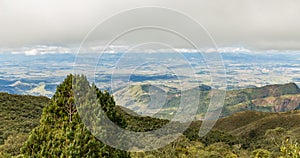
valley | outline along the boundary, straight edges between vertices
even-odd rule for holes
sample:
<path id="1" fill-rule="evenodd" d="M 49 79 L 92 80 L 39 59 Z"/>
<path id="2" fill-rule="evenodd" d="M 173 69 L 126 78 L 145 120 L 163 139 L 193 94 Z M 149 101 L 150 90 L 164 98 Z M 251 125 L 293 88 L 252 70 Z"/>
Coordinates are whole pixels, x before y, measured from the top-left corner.
<path id="1" fill-rule="evenodd" d="M 250 88 L 228 91 L 222 116 L 216 123 L 212 130 L 206 135 L 202 137 L 198 136 L 199 129 L 202 123 L 201 119 L 193 121 L 180 137 L 170 144 L 162 148 L 143 152 L 126 152 L 104 145 L 88 132 L 79 118 L 78 112 L 74 113 L 71 120 L 68 116 L 68 110 L 66 105 L 68 97 L 72 97 L 71 92 L 71 76 L 69 75 L 62 84 L 59 85 L 55 94 L 51 100 L 46 97 L 38 97 L 26 95 L 16 95 L 5 93 L 0 93 L 1 112 L 1 118 L 5 123 L 0 128 L 0 137 L 2 141 L 0 143 L 0 157 L 7 157 L 19 155 L 18 157 L 38 155 L 70 155 L 74 154 L 84 156 L 87 154 L 105 155 L 106 150 L 110 154 L 106 156 L 139 157 L 153 156 L 156 157 L 181 157 L 185 156 L 192 157 L 230 156 L 247 157 L 254 154 L 266 154 L 273 157 L 282 156 L 291 149 L 284 151 L 280 149 L 300 140 L 299 133 L 300 127 L 299 123 L 300 119 L 299 102 L 299 89 L 296 84 L 292 83 L 277 85 L 272 85 L 256 88 Z M 131 131 L 144 132 L 156 130 L 168 124 L 172 124 L 172 128 L 181 128 L 185 123 L 175 122 L 157 117 L 144 116 L 122 106 L 117 106 L 107 93 L 99 91 L 103 108 L 109 109 L 106 112 L 109 117 L 123 128 Z M 142 86 L 133 86 L 131 93 L 138 97 L 137 101 L 141 103 L 147 103 L 148 99 L 147 93 L 151 86 L 144 85 Z M 211 88 L 203 85 L 200 87 L 202 96 L 208 100 L 210 94 Z M 169 99 L 176 97 L 180 98 L 179 91 L 171 88 L 167 94 Z M 87 145 L 82 148 L 73 148 L 72 144 L 80 145 L 84 140 L 88 144 L 93 143 L 95 148 L 89 148 Z M 163 107 L 162 111 L 167 110 L 172 106 L 176 106 L 176 101 L 170 101 L 167 107 Z M 81 136 L 82 132 L 87 132 L 86 135 L 89 139 L 78 139 L 74 136 Z M 164 91 L 168 88 L 162 89 L 152 87 L 151 91 L 156 92 Z M 80 82 L 88 83 L 87 79 L 81 75 Z M 198 110 L 198 115 L 205 111 Z M 287 138 L 292 141 L 284 143 Z M 58 149 L 54 144 L 61 145 Z M 92 152 L 86 152 L 86 150 L 92 150 Z M 147 137 L 142 139 L 151 139 Z M 99 151 L 100 148 L 105 151 Z M 140 147 L 141 144 L 135 147 Z"/>
<path id="2" fill-rule="evenodd" d="M 49 53 L 29 55 L 23 54 L 14 54 L 8 51 L 0 51 L 0 61 L 1 65 L 0 72 L 0 91 L 15 94 L 45 95 L 50 98 L 54 93 L 57 85 L 62 82 L 66 74 L 75 73 L 81 74 L 82 73 L 86 74 L 89 80 L 95 83 L 100 89 L 113 91 L 125 86 L 140 84 L 149 84 L 157 86 L 161 85 L 165 85 L 172 88 L 193 88 L 196 84 L 200 85 L 202 84 L 211 86 L 210 71 L 200 53 L 190 52 L 168 53 L 162 52 L 157 56 L 148 53 L 128 54 L 120 52 L 99 54 L 97 53 L 87 53 L 78 55 L 71 53 Z M 300 71 L 299 64 L 300 54 L 296 52 L 271 52 L 257 53 L 253 51 L 239 49 L 241 51 L 224 50 L 220 52 L 223 60 L 226 73 L 227 89 L 231 90 L 252 87 L 260 87 L 272 84 L 280 84 L 293 82 L 300 86 L 299 75 Z M 141 65 L 134 70 L 140 63 L 136 58 L 142 59 L 149 62 Z M 190 69 L 194 69 L 196 72 L 187 73 Z M 125 60 L 119 64 L 119 60 Z M 111 81 L 117 84 L 111 84 Z"/>

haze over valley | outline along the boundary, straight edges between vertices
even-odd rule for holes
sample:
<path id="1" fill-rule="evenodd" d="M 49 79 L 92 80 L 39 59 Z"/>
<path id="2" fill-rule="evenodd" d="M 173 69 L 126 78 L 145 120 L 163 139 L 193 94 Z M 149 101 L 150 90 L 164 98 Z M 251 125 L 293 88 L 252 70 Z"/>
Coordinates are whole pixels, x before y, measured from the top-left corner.
<path id="1" fill-rule="evenodd" d="M 52 96 L 56 87 L 64 78 L 66 74 L 80 72 L 80 68 L 84 68 L 83 72 L 87 75 L 90 81 L 94 82 L 102 89 L 110 90 L 112 87 L 111 80 L 118 81 L 122 81 L 127 85 L 128 80 L 133 84 L 140 84 L 144 83 L 156 85 L 167 85 L 171 88 L 180 88 L 179 83 L 180 80 L 185 83 L 187 87 L 194 88 L 192 82 L 198 81 L 200 85 L 202 84 L 210 86 L 211 84 L 210 71 L 200 53 L 187 52 L 181 53 L 160 53 L 156 55 L 164 58 L 156 62 L 145 63 L 138 68 L 133 73 L 131 68 L 137 65 L 140 61 L 135 61 L 128 55 L 127 60 L 123 52 L 107 53 L 99 57 L 99 53 L 87 54 L 78 56 L 74 53 L 65 53 L 23 54 L 18 54 L 2 51 L 0 55 L 1 68 L 0 69 L 0 83 L 1 91 L 16 94 L 26 94 Z M 256 53 L 251 51 L 247 52 L 241 49 L 241 51 L 227 52 L 221 52 L 226 73 L 227 90 L 251 87 L 259 87 L 271 84 L 281 84 L 293 82 L 300 86 L 300 79 L 298 74 L 300 73 L 300 53 L 296 52 L 268 52 Z M 138 57 L 147 61 L 152 57 L 147 53 L 139 53 Z M 194 73 L 186 73 L 176 74 L 176 72 L 184 72 L 192 68 Z M 121 59 L 131 64 L 117 62 Z M 171 68 L 160 66 L 163 62 Z M 115 66 L 119 66 L 117 71 Z"/>

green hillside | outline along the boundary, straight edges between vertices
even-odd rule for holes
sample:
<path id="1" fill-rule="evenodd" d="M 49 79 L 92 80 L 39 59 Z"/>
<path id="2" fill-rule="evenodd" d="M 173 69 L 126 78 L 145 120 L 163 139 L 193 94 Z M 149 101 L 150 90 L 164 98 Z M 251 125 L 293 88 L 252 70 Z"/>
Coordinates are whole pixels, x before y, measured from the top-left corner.
<path id="1" fill-rule="evenodd" d="M 298 135 L 300 128 L 300 111 L 294 110 L 287 112 L 260 112 L 241 108 L 242 113 L 236 110 L 234 114 L 224 117 L 218 120 L 214 128 L 208 134 L 203 137 L 198 136 L 199 128 L 201 125 L 201 121 L 195 121 L 190 126 L 179 138 L 170 144 L 162 148 L 144 152 L 127 152 L 112 148 L 95 138 L 85 126 L 79 116 L 78 109 L 93 108 L 95 113 L 82 113 L 96 121 L 88 122 L 90 124 L 98 124 L 97 120 L 102 118 L 103 114 L 99 113 L 99 107 L 89 102 L 78 100 L 81 104 L 76 107 L 74 105 L 74 89 L 72 89 L 72 80 L 74 76 L 76 85 L 85 91 L 84 93 L 75 93 L 85 98 L 90 97 L 89 94 L 97 93 L 97 101 L 108 117 L 116 124 L 125 129 L 138 132 L 142 132 L 156 130 L 169 123 L 176 128 L 181 128 L 183 124 L 178 122 L 171 122 L 168 120 L 139 115 L 133 111 L 120 106 L 116 106 L 113 98 L 109 93 L 100 91 L 94 84 L 90 85 L 85 76 L 77 76 L 69 75 L 62 84 L 59 85 L 55 94 L 51 100 L 45 97 L 39 97 L 16 95 L 12 95 L 5 93 L 0 93 L 1 103 L 1 120 L 8 122 L 5 124 L 1 124 L 1 133 L 5 143 L 0 146 L 0 157 L 9 157 L 17 155 L 21 157 L 140 157 L 232 157 L 299 157 L 300 148 L 297 144 L 300 139 Z M 239 104 L 246 102 L 250 99 L 257 106 L 263 106 L 267 104 L 281 105 L 282 102 L 288 105 L 286 99 L 291 99 L 289 103 L 295 106 L 299 95 L 298 87 L 292 84 L 267 86 L 259 88 L 230 91 L 228 94 L 232 100 L 226 102 L 226 107 L 234 107 Z M 210 88 L 206 88 L 201 91 L 203 99 L 209 98 Z M 169 97 L 173 97 L 181 98 L 177 95 L 178 91 L 173 91 L 168 93 Z M 113 132 L 100 130 L 100 134 L 109 135 Z M 249 96 L 245 99 L 237 102 L 238 97 Z M 136 91 L 145 91 L 146 86 Z M 265 93 L 263 94 L 251 94 L 253 93 Z M 141 139 L 152 139 L 147 137 Z M 192 90 L 187 93 L 194 93 Z M 137 147 L 142 144 L 136 144 Z"/>
<path id="2" fill-rule="evenodd" d="M 247 110 L 251 110 L 265 112 L 283 112 L 300 108 L 300 90 L 295 83 L 286 83 L 288 84 L 269 85 L 262 87 L 249 88 L 236 90 L 229 90 L 226 92 L 226 96 L 223 110 L 221 116 L 223 117 L 228 116 L 234 113 Z M 181 101 L 181 93 L 179 90 L 172 88 L 168 88 L 162 89 L 156 88 L 159 89 L 161 94 L 166 94 L 165 98 L 160 102 L 162 109 L 152 116 L 164 119 L 171 119 L 177 111 Z M 151 100 L 149 92 L 149 85 L 136 85 L 129 87 L 130 97 L 134 100 L 122 105 L 136 111 L 140 108 L 148 109 L 146 108 L 153 110 L 153 107 L 149 107 L 148 105 Z M 199 105 L 197 100 L 190 100 L 190 104 L 198 104 L 197 118 L 203 118 L 207 110 L 210 101 L 211 89 L 207 86 L 203 85 L 198 88 L 191 89 L 183 92 L 186 95 L 201 92 L 199 97 L 200 99 Z M 129 105 L 134 104 L 134 108 Z"/>
<path id="3" fill-rule="evenodd" d="M 299 99 L 300 90 L 295 83 L 287 83 L 289 84 L 268 85 L 263 87 L 251 88 L 237 90 L 227 91 L 226 94 L 225 103 L 223 112 L 223 116 L 227 116 L 240 111 L 251 110 L 267 112 L 282 112 L 292 110 L 297 108 L 300 103 L 300 97 Z"/>
<path id="4" fill-rule="evenodd" d="M 1 121 L 0 128 L 0 151 L 4 151 L 12 153 L 19 153 L 19 150 L 14 150 L 14 148 L 19 148 L 26 139 L 30 131 L 39 124 L 39 121 L 41 116 L 42 110 L 48 103 L 50 99 L 46 97 L 40 96 L 40 97 L 25 95 L 14 95 L 6 93 L 0 93 L 0 123 Z M 13 140 L 12 144 L 13 143 L 19 147 L 4 147 L 3 145 L 5 141 L 8 142 L 9 140 Z"/>
<path id="5" fill-rule="evenodd" d="M 260 139 L 268 129 L 271 129 L 277 127 L 281 127 L 285 129 L 291 131 L 295 131 L 290 134 L 296 134 L 294 135 L 300 138 L 300 137 L 295 129 L 298 129 L 300 126 L 299 122 L 300 118 L 300 111 L 296 110 L 293 111 L 277 113 L 267 113 L 250 111 L 240 112 L 233 115 L 225 118 L 219 119 L 215 127 L 215 129 L 224 131 L 234 135 L 242 137 L 248 139 L 246 140 L 256 139 Z"/>

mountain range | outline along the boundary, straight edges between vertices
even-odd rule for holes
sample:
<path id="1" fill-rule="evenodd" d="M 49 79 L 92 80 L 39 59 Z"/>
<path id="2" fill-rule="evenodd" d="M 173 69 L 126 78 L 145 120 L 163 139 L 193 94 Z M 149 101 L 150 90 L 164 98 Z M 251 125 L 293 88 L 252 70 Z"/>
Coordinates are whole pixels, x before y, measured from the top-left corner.
<path id="1" fill-rule="evenodd" d="M 138 114 L 152 116 L 165 119 L 171 119 L 175 114 L 180 104 L 182 94 L 190 94 L 198 92 L 194 90 L 200 90 L 201 92 L 198 100 L 190 100 L 193 104 L 198 104 L 197 119 L 203 119 L 208 107 L 211 98 L 212 88 L 203 84 L 197 88 L 192 89 L 182 92 L 178 89 L 170 87 L 159 87 L 146 84 L 142 84 L 140 85 L 133 85 L 128 88 L 124 88 L 117 91 L 114 94 L 118 104 L 128 108 L 138 113 Z M 294 83 L 288 83 L 286 84 L 269 85 L 261 87 L 256 87 L 234 90 L 230 90 L 226 91 L 225 101 L 221 115 L 221 117 L 225 117 L 237 112 L 251 110 L 265 112 L 283 112 L 296 109 L 300 109 L 300 88 Z"/>
<path id="2" fill-rule="evenodd" d="M 270 85 L 262 87 L 258 87 L 227 91 L 225 103 L 221 117 L 210 132 L 203 137 L 199 137 L 198 132 L 202 123 L 199 119 L 192 122 L 188 129 L 184 132 L 182 137 L 169 147 L 169 145 L 161 149 L 149 152 L 145 152 L 143 156 L 137 156 L 142 153 L 130 153 L 130 157 L 145 157 L 148 155 L 163 157 L 169 157 L 171 153 L 183 154 L 196 156 L 191 147 L 195 147 L 200 151 L 209 155 L 214 154 L 225 154 L 220 151 L 211 151 L 211 148 L 216 149 L 222 148 L 231 154 L 247 158 L 253 149 L 253 153 L 259 152 L 267 153 L 269 152 L 264 150 L 260 151 L 260 147 L 270 151 L 275 155 L 280 153 L 278 145 L 272 145 L 273 138 L 268 137 L 269 135 L 278 137 L 281 141 L 284 136 L 288 136 L 296 140 L 300 139 L 298 135 L 300 128 L 299 122 L 300 120 L 299 101 L 299 95 L 300 91 L 296 84 L 292 83 L 278 85 Z M 6 93 L 0 93 L 1 120 L 0 131 L 0 156 L 14 155 L 18 155 L 25 141 L 28 141 L 28 136 L 32 140 L 33 129 L 46 122 L 40 117 L 43 116 L 59 117 L 60 113 L 56 113 L 55 110 L 60 110 L 55 107 L 59 100 L 51 99 L 41 96 L 39 97 L 27 95 L 14 95 Z M 158 114 L 153 117 L 141 115 L 135 111 L 122 106 L 115 106 L 116 116 L 125 120 L 126 129 L 133 131 L 142 132 L 154 130 L 158 129 L 170 122 L 168 119 L 162 119 L 169 111 L 171 107 L 175 107 L 179 100 L 181 91 L 173 88 L 164 87 L 164 89 L 147 85 L 136 85 L 131 87 L 129 93 L 134 94 L 135 98 L 134 100 L 145 105 L 155 97 L 151 98 L 150 93 L 156 92 L 161 93 L 167 91 L 167 99 L 166 104 Z M 198 106 L 207 104 L 210 98 L 211 87 L 203 85 L 196 89 L 201 90 L 201 100 L 205 101 Z M 63 122 L 57 123 L 53 122 L 56 127 L 63 123 L 67 126 L 77 127 L 74 121 L 70 126 L 66 118 L 62 117 Z M 198 115 L 202 115 L 207 107 L 198 109 Z M 43 125 L 39 129 L 50 128 L 48 125 Z M 180 126 L 181 122 L 174 122 L 174 126 Z M 203 143 L 204 147 L 197 147 L 197 143 Z M 194 89 L 184 93 L 192 93 L 195 89 Z M 55 109 L 44 108 L 51 106 Z M 60 87 L 64 89 L 65 83 Z M 174 157 L 182 157 L 175 154 Z M 64 138 L 59 138 L 64 142 Z M 171 150 L 172 148 L 172 152 L 165 152 Z M 60 132 L 55 130 L 52 132 Z M 110 152 L 118 152 L 114 150 Z M 181 150 L 188 150 L 184 152 Z M 239 151 L 233 152 L 235 150 Z"/>

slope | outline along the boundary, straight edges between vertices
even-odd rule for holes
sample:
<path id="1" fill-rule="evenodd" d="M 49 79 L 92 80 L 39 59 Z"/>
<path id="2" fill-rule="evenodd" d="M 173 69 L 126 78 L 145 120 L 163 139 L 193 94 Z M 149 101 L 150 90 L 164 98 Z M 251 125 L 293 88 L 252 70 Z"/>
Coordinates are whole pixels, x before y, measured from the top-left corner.
<path id="1" fill-rule="evenodd" d="M 50 99 L 46 97 L 41 96 L 37 97 L 38 96 L 22 95 L 16 95 L 5 93 L 0 93 L 0 123 L 1 121 L 0 128 L 0 145 L 3 145 L 6 140 L 10 137 L 14 138 L 14 142 L 17 142 L 21 144 L 25 141 L 23 140 L 17 140 L 18 136 L 27 137 L 30 131 L 39 124 L 39 120 L 43 109 L 48 103 Z M 9 152 L 15 152 L 12 148 Z M 5 150 L 2 148 L 0 148 L 0 151 Z"/>

